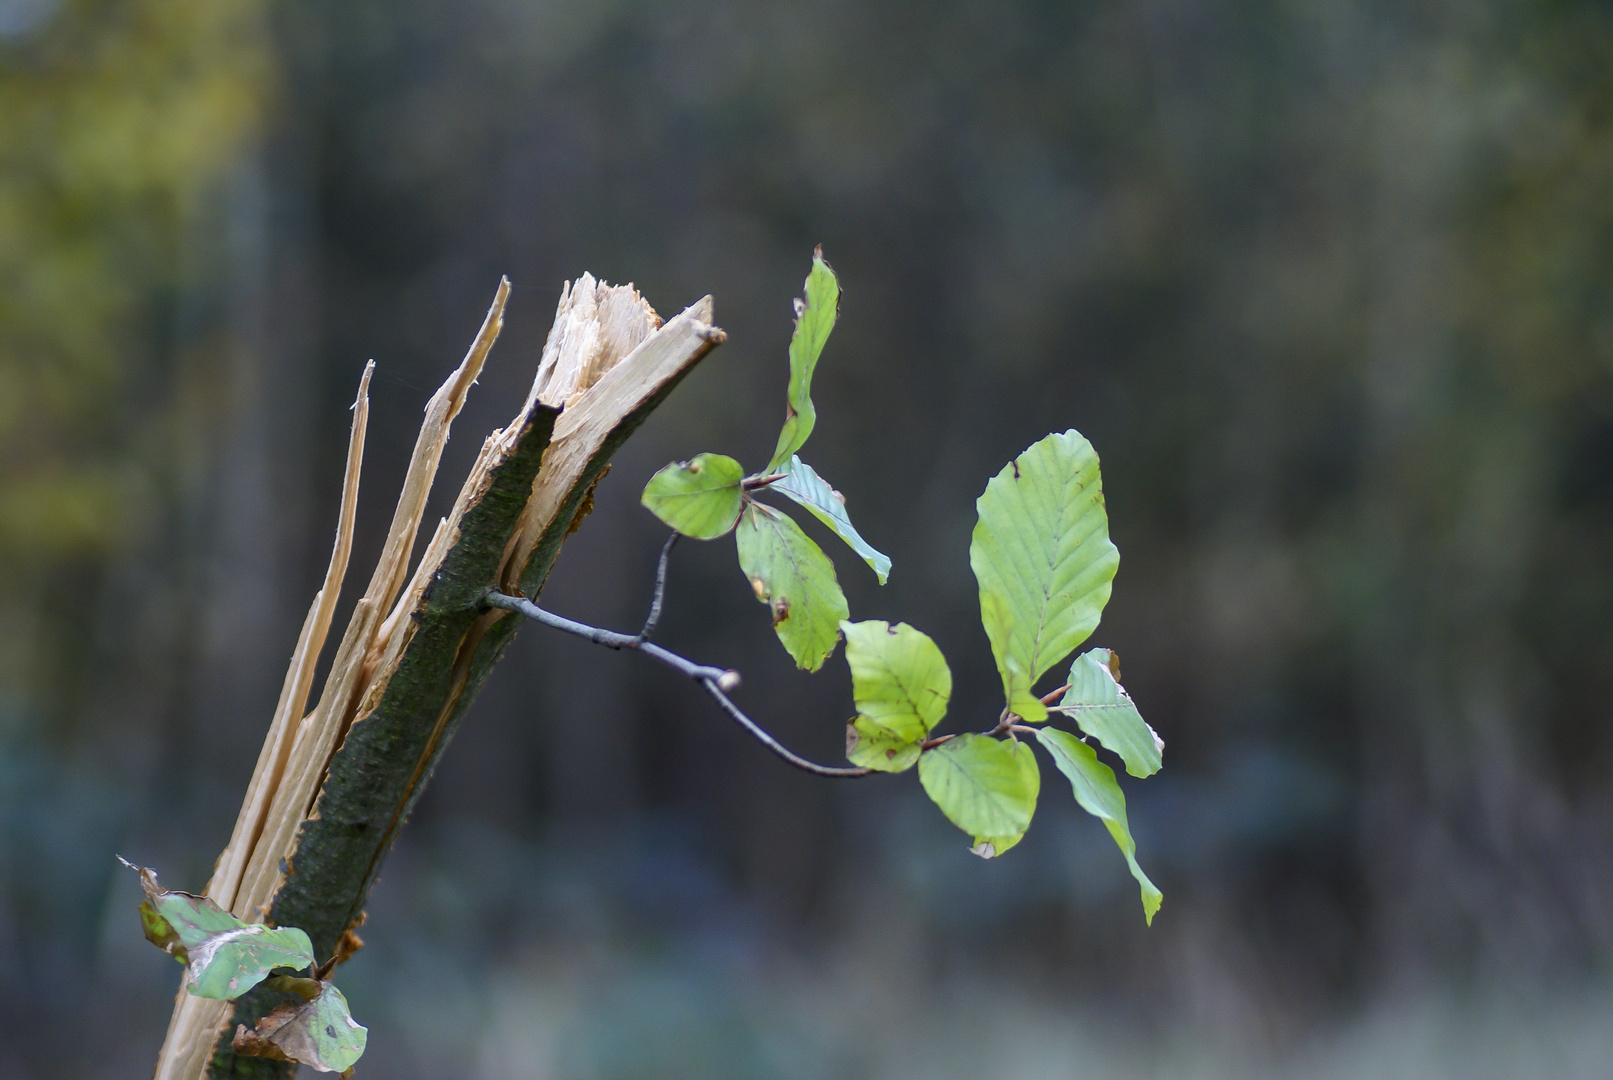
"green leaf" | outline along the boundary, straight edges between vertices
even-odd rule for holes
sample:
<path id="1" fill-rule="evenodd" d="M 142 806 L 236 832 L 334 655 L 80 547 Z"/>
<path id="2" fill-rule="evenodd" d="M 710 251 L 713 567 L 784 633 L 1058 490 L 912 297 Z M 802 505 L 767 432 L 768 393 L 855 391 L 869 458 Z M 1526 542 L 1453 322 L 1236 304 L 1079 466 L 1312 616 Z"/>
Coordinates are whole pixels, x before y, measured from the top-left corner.
<path id="1" fill-rule="evenodd" d="M 1033 681 L 1023 666 L 1020 657 L 1024 651 L 1017 639 L 1019 632 L 1006 603 L 996 594 L 982 591 L 980 598 L 983 624 L 998 656 L 998 665 L 1003 677 L 1008 709 L 1029 723 L 1040 723 L 1046 720 L 1047 708 L 1029 689 Z M 1000 652 L 994 647 L 1000 641 L 1006 644 Z"/>
<path id="2" fill-rule="evenodd" d="M 124 863 L 139 872 L 147 900 L 142 906 L 141 919 L 147 938 L 177 958 L 183 957 L 188 966 L 187 986 L 195 996 L 217 999 L 235 999 L 265 979 L 276 967 L 302 971 L 315 963 L 311 942 L 303 930 L 245 923 L 206 897 L 160 889 L 154 871 Z"/>
<path id="3" fill-rule="evenodd" d="M 655 474 L 647 484 L 641 496 L 641 503 L 666 524 L 684 535 L 699 539 L 713 539 L 724 535 L 735 527 L 741 510 L 743 469 L 734 458 L 706 453 L 685 462 L 670 464 Z"/>
<path id="4" fill-rule="evenodd" d="M 322 982 L 317 996 L 307 1001 L 283 1004 L 259 1020 L 254 1031 L 239 1024 L 231 1046 L 239 1054 L 303 1063 L 321 1072 L 344 1072 L 351 1069 L 365 1051 L 368 1030 L 352 1019 L 345 997 L 332 983 Z"/>
<path id="5" fill-rule="evenodd" d="M 811 382 L 817 361 L 836 320 L 840 292 L 836 276 L 824 260 L 820 248 L 814 251 L 813 264 L 805 283 L 803 298 L 796 301 L 796 324 L 789 348 L 790 369 L 787 414 L 775 452 L 766 471 L 775 472 L 797 452 L 808 438 L 815 424 L 815 408 L 810 397 Z"/>
<path id="6" fill-rule="evenodd" d="M 1011 741 L 1025 784 L 1029 787 L 1032 809 L 1039 794 L 1040 772 L 1034 753 L 1028 744 Z M 999 856 L 1019 843 L 1024 834 L 1024 830 L 1010 834 L 994 836 L 976 835 L 970 852 L 984 858 L 993 858 Z"/>
<path id="7" fill-rule="evenodd" d="M 988 858 L 1015 844 L 1028 827 L 1034 813 L 1039 787 L 1039 770 L 1028 746 L 1014 741 L 1001 741 L 984 735 L 964 734 L 922 754 L 918 770 L 922 786 L 948 819 L 975 839 L 974 852 Z"/>
<path id="8" fill-rule="evenodd" d="M 1139 884 L 1146 921 L 1150 924 L 1162 901 L 1162 895 L 1141 869 L 1135 858 L 1135 846 L 1127 820 L 1124 796 L 1110 768 L 1098 761 L 1095 750 L 1071 734 L 1052 728 L 1036 730 L 1036 735 L 1052 756 L 1058 768 L 1070 780 L 1076 800 L 1086 811 L 1102 820 L 1124 856 L 1133 876 Z"/>
<path id="9" fill-rule="evenodd" d="M 1108 599 L 1119 556 L 1109 539 L 1097 456 L 1085 438 L 1072 430 L 1050 435 L 1029 448 L 991 480 L 976 505 L 979 517 L 971 542 L 970 561 L 980 587 L 983 623 L 990 639 L 1010 708 L 1028 721 L 1033 718 L 1017 706 L 1046 715 L 1028 702 L 1034 682 L 1091 634 Z"/>
<path id="10" fill-rule="evenodd" d="M 919 761 L 923 742 L 900 738 L 889 730 L 858 716 L 848 721 L 846 737 L 846 757 L 855 765 L 884 772 L 896 773 L 907 770 Z"/>
<path id="11" fill-rule="evenodd" d="M 895 625 L 873 620 L 854 623 L 847 621 L 839 624 L 846 637 L 846 658 L 852 674 L 854 697 L 859 713 L 848 729 L 848 757 L 856 764 L 888 772 L 901 772 L 918 760 L 921 743 L 945 714 L 952 687 L 951 673 L 940 650 L 928 636 L 904 623 Z"/>
<path id="12" fill-rule="evenodd" d="M 172 956 L 182 965 L 188 965 L 189 957 L 172 926 L 157 913 L 151 902 L 147 900 L 141 902 L 138 909 L 144 934 L 147 940 Z"/>
<path id="13" fill-rule="evenodd" d="M 833 651 L 838 640 L 840 622 L 850 613 L 832 564 L 817 545 L 786 514 L 753 502 L 742 514 L 736 535 L 740 565 L 759 600 L 769 605 L 774 627 L 783 645 L 801 668 L 816 672 Z"/>
<path id="14" fill-rule="evenodd" d="M 1123 760 L 1130 775 L 1143 778 L 1161 769 L 1163 743 L 1141 716 L 1132 700 L 1119 683 L 1118 656 L 1109 649 L 1097 648 L 1078 656 L 1072 665 L 1068 678 L 1069 688 L 1055 710 L 1069 716 L 1088 734 L 1094 737 Z"/>
<path id="15" fill-rule="evenodd" d="M 863 540 L 849 520 L 843 497 L 797 456 L 792 456 L 788 464 L 782 469 L 783 477 L 768 488 L 785 495 L 806 508 L 850 546 L 874 571 L 881 586 L 886 582 L 891 568 L 890 559 Z"/>

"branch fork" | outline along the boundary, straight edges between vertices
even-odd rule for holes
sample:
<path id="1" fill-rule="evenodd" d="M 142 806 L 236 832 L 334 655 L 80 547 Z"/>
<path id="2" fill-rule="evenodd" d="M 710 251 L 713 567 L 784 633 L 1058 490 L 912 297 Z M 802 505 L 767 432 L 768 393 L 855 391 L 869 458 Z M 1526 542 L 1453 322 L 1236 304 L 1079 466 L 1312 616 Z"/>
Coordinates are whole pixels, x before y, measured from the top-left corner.
<path id="1" fill-rule="evenodd" d="M 487 606 L 513 612 L 552 628 L 611 649 L 637 651 L 670 667 L 698 683 L 730 718 L 782 760 L 799 769 L 822 777 L 851 779 L 869 775 L 874 771 L 866 768 L 825 766 L 802 757 L 790 750 L 735 705 L 728 695 L 742 684 L 739 671 L 698 664 L 648 640 L 662 613 L 669 555 L 679 535 L 674 531 L 662 548 L 649 615 L 638 635 L 628 635 L 580 623 L 545 610 L 524 597 L 508 595 L 495 589 L 485 595 Z"/>

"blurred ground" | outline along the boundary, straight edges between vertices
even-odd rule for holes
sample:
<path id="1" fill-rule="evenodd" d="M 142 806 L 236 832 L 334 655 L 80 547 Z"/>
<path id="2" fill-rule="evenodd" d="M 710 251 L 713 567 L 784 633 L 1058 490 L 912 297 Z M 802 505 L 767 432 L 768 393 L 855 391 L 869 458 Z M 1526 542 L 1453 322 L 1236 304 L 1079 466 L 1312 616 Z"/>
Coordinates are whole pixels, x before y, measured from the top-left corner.
<path id="1" fill-rule="evenodd" d="M 975 861 L 909 778 L 840 786 L 785 771 L 663 670 L 527 628 L 476 707 L 385 872 L 344 987 L 372 1035 L 365 1076 L 1600 1077 L 1613 1057 L 1613 727 L 1613 16 L 1593 2 L 832 2 L 0 0 L 0 1077 L 118 1077 L 149 1068 L 178 970 L 141 940 L 115 850 L 195 889 L 227 837 L 300 620 L 328 554 L 352 393 L 365 359 L 378 361 L 355 574 L 375 555 L 424 400 L 467 345 L 503 272 L 516 283 L 507 330 L 455 431 L 436 504 L 443 512 L 483 434 L 512 414 L 530 379 L 562 282 L 584 271 L 637 283 L 665 316 L 709 291 L 729 337 L 626 448 L 544 594 L 552 609 L 619 628 L 640 621 L 661 533 L 635 496 L 660 464 L 708 449 L 760 463 L 781 419 L 790 303 L 820 242 L 847 291 L 815 388 L 821 421 L 804 455 L 847 496 L 858 528 L 896 564 L 883 590 L 854 558 L 836 558 L 855 617 L 905 619 L 936 637 L 957 676 L 953 718 L 990 714 L 995 685 L 966 556 L 973 500 L 1002 462 L 1049 430 L 1077 427 L 1099 448 L 1121 571 L 1096 642 L 1123 654 L 1128 688 L 1169 745 L 1163 774 L 1127 789 L 1142 862 L 1167 896 L 1152 930 L 1106 834 L 1048 787 L 1026 843 L 998 862 Z M 743 702 L 792 745 L 825 761 L 838 756 L 850 685 L 838 657 L 812 678 L 791 669 L 722 542 L 679 546 L 663 637 L 690 655 L 744 670 Z"/>

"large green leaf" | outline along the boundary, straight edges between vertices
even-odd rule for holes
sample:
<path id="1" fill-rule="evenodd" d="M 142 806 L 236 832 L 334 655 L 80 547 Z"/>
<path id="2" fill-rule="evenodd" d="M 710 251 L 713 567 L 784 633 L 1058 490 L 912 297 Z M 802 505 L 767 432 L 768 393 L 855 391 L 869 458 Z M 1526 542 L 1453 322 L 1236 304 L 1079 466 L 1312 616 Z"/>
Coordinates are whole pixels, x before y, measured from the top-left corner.
<path id="1" fill-rule="evenodd" d="M 850 613 L 830 560 L 790 517 L 772 508 L 752 502 L 742 514 L 736 536 L 740 564 L 758 599 L 770 607 L 774 629 L 787 650 L 801 668 L 815 672 L 833 651 L 838 640 L 840 622 Z"/>
<path id="2" fill-rule="evenodd" d="M 669 464 L 652 477 L 642 493 L 641 502 L 666 524 L 684 535 L 699 539 L 712 539 L 724 535 L 735 527 L 741 510 L 743 469 L 735 459 L 706 452 L 686 462 Z"/>
<path id="3" fill-rule="evenodd" d="M 195 996 L 217 999 L 235 999 L 265 979 L 276 967 L 299 971 L 315 964 L 311 942 L 303 930 L 245 923 L 206 897 L 160 889 L 154 871 L 125 863 L 138 871 L 147 900 L 141 904 L 141 919 L 146 938 L 187 964 L 187 986 Z"/>
<path id="4" fill-rule="evenodd" d="M 806 508 L 850 546 L 874 571 L 881 586 L 887 581 L 891 566 L 890 559 L 863 540 L 848 518 L 843 497 L 797 456 L 793 456 L 782 470 L 782 478 L 770 485 L 770 489 L 785 495 Z"/>
<path id="5" fill-rule="evenodd" d="M 888 772 L 904 771 L 918 760 L 921 743 L 945 714 L 952 686 L 951 674 L 943 656 L 931 638 L 903 622 L 894 626 L 882 621 L 841 622 L 846 639 L 846 658 L 852 674 L 854 695 L 859 715 L 852 721 L 848 733 L 848 757 L 856 764 Z"/>
<path id="6" fill-rule="evenodd" d="M 927 793 L 950 821 L 975 839 L 974 852 L 988 858 L 1010 847 L 1023 835 L 1033 817 L 1039 786 L 1039 771 L 1027 745 L 976 734 L 964 734 L 922 754 L 919 764 L 919 777 Z"/>
<path id="7" fill-rule="evenodd" d="M 368 1030 L 353 1020 L 344 996 L 332 983 L 318 983 L 319 993 L 310 1000 L 281 1005 L 259 1020 L 254 1031 L 239 1025 L 231 1045 L 236 1052 L 245 1055 L 300 1062 L 322 1072 L 344 1072 L 351 1069 L 365 1051 Z"/>
<path id="8" fill-rule="evenodd" d="M 815 424 L 815 408 L 810 397 L 811 382 L 816 364 L 837 317 L 840 288 L 834 273 L 823 259 L 820 248 L 814 251 L 813 264 L 805 283 L 803 298 L 796 301 L 796 325 L 789 348 L 790 376 L 787 398 L 787 416 L 767 472 L 775 472 L 798 451 L 808 438 Z"/>
<path id="9" fill-rule="evenodd" d="M 1006 602 L 996 593 L 982 591 L 980 595 L 982 622 L 997 654 L 999 670 L 1002 675 L 1009 710 L 1029 723 L 1040 723 L 1046 719 L 1046 706 L 1029 690 L 1033 680 L 1024 667 L 1021 657 L 1025 651 L 1017 638 L 1023 630 L 1015 622 Z M 1004 643 L 1001 650 L 995 649 L 997 642 Z"/>
<path id="10" fill-rule="evenodd" d="M 1069 733 L 1051 728 L 1036 730 L 1037 736 L 1052 756 L 1058 768 L 1070 780 L 1076 800 L 1088 812 L 1102 820 L 1124 856 L 1133 876 L 1139 884 L 1146 921 L 1150 924 L 1162 901 L 1162 895 L 1141 869 L 1135 858 L 1135 846 L 1127 820 L 1124 796 L 1110 768 L 1098 761 L 1094 749 Z"/>
<path id="11" fill-rule="evenodd" d="M 1118 681 L 1118 657 L 1110 649 L 1096 648 L 1082 654 L 1073 662 L 1068 678 L 1069 688 L 1055 710 L 1069 716 L 1086 732 L 1122 758 L 1129 774 L 1140 778 L 1149 776 L 1161 768 L 1163 743 L 1141 716 L 1132 700 Z"/>
<path id="12" fill-rule="evenodd" d="M 990 481 L 976 505 L 979 517 L 971 542 L 970 561 L 980 587 L 983 620 L 1011 709 L 1030 720 L 1014 703 L 1026 703 L 1036 680 L 1090 635 L 1108 599 L 1119 556 L 1109 538 L 1097 456 L 1086 439 L 1072 430 L 1052 434 L 1027 449 Z"/>

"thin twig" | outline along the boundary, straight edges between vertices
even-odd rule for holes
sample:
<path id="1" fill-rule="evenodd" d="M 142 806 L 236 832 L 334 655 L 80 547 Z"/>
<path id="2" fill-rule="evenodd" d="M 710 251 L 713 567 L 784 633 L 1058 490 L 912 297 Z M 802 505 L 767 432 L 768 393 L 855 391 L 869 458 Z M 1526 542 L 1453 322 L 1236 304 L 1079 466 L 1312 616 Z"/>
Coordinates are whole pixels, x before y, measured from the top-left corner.
<path id="1" fill-rule="evenodd" d="M 647 641 L 656 628 L 661 615 L 670 553 L 680 535 L 677 531 L 673 530 L 664 544 L 659 557 L 651 606 L 646 620 L 636 639 L 640 643 Z"/>
<path id="2" fill-rule="evenodd" d="M 872 769 L 823 766 L 803 758 L 789 750 L 739 709 L 727 696 L 727 691 L 737 688 L 741 680 L 737 671 L 698 664 L 638 636 L 631 636 L 587 625 L 548 612 L 522 597 L 510 596 L 495 590 L 488 593 L 485 601 L 491 606 L 515 612 L 550 627 L 616 650 L 635 650 L 653 658 L 698 682 L 719 705 L 727 715 L 781 759 L 798 768 L 816 775 L 835 778 L 856 778 L 872 774 Z"/>
<path id="3" fill-rule="evenodd" d="M 717 680 L 707 678 L 700 680 L 701 684 L 725 712 L 737 723 L 760 741 L 779 758 L 800 769 L 816 775 L 833 778 L 858 778 L 872 774 L 874 770 L 864 767 L 834 767 L 817 764 L 801 757 L 786 748 L 745 714 L 726 696 Z"/>
<path id="4" fill-rule="evenodd" d="M 595 627 L 559 616 L 540 608 L 525 598 L 509 596 L 495 590 L 488 593 L 486 602 L 491 606 L 514 611 L 543 624 L 614 650 L 630 649 L 642 652 L 674 668 L 692 679 L 720 679 L 732 684 L 738 673 L 724 669 L 696 664 L 651 642 L 640 641 L 637 637 Z"/>

